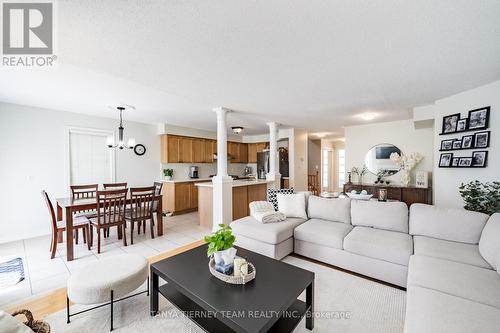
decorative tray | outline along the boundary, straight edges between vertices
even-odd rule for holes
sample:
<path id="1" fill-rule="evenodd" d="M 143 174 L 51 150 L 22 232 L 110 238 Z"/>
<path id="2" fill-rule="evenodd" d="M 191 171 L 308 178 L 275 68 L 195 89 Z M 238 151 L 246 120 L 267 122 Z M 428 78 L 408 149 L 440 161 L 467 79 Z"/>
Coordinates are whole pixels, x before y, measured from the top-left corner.
<path id="1" fill-rule="evenodd" d="M 209 269 L 212 275 L 221 280 L 227 283 L 234 284 L 245 284 L 254 279 L 256 275 L 256 270 L 253 264 L 249 262 L 247 263 L 248 267 L 248 274 L 242 274 L 237 277 L 233 275 L 227 275 L 219 272 L 215 270 L 215 262 L 212 257 L 209 262 Z"/>

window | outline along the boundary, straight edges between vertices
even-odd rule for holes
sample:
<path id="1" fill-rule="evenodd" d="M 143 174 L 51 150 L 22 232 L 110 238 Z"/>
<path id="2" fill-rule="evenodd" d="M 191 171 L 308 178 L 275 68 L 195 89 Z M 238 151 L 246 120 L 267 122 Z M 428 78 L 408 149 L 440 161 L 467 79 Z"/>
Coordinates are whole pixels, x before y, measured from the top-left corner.
<path id="1" fill-rule="evenodd" d="M 345 183 L 345 151 L 344 149 L 340 149 L 339 151 L 338 149 L 338 170 L 339 188 L 342 188 Z"/>
<path id="2" fill-rule="evenodd" d="M 328 150 L 324 149 L 323 151 L 322 158 L 323 159 L 322 164 L 322 181 L 323 187 L 328 187 L 329 179 L 329 157 Z"/>
<path id="3" fill-rule="evenodd" d="M 112 132 L 72 128 L 68 130 L 69 164 L 69 184 L 91 184 L 96 183 L 100 184 L 114 181 L 114 153 L 113 149 L 109 149 L 106 144 L 107 137 L 114 134 Z"/>

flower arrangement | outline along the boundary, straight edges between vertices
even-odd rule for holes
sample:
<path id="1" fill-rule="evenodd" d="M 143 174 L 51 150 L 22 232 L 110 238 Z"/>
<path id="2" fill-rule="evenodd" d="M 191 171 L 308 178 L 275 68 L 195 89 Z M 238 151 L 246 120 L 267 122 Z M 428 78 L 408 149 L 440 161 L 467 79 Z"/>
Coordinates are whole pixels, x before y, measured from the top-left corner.
<path id="1" fill-rule="evenodd" d="M 419 153 L 412 153 L 407 155 L 403 154 L 399 155 L 398 153 L 394 152 L 390 156 L 390 160 L 394 162 L 396 165 L 400 167 L 402 173 L 401 176 L 401 181 L 404 186 L 408 186 L 410 182 L 410 172 L 424 157 Z"/>
<path id="2" fill-rule="evenodd" d="M 361 185 L 363 177 L 368 171 L 366 165 L 362 165 L 364 166 L 361 168 L 356 167 L 352 167 L 351 172 L 353 174 L 357 176 L 358 177 L 358 181 Z"/>

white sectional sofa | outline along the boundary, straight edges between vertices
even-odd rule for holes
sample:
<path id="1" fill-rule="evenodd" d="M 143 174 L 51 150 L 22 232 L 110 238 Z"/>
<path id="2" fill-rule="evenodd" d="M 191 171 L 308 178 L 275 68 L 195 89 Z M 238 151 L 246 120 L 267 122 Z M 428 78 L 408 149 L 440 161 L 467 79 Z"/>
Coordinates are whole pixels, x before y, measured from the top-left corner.
<path id="1" fill-rule="evenodd" d="M 397 202 L 360 201 L 345 199 L 326 199 L 310 195 L 307 207 L 308 220 L 290 218 L 283 222 L 268 224 L 262 224 L 249 216 L 231 223 L 238 245 L 274 258 L 280 259 L 293 252 L 317 260 L 403 287 L 407 287 L 407 302 L 405 332 L 500 332 L 500 276 L 496 269 L 500 267 L 500 213 L 491 216 L 462 209 L 449 209 L 423 204 L 413 204 L 409 211 L 405 203 Z"/>

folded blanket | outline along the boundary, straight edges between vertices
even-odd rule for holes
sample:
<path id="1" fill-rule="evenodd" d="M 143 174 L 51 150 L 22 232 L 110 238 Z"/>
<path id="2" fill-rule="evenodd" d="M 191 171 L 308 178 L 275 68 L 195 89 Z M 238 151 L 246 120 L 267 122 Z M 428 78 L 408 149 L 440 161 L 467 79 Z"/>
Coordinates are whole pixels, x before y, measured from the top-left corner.
<path id="1" fill-rule="evenodd" d="M 258 221 L 262 223 L 271 223 L 283 221 L 287 218 L 283 213 L 275 211 L 273 205 L 266 201 L 254 201 L 249 204 L 250 211 L 250 215 Z"/>

